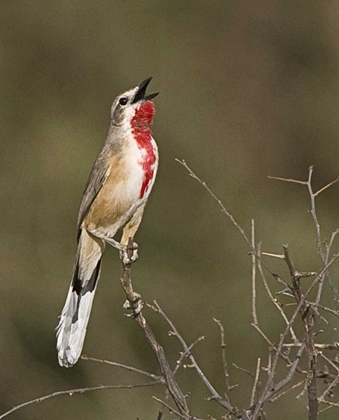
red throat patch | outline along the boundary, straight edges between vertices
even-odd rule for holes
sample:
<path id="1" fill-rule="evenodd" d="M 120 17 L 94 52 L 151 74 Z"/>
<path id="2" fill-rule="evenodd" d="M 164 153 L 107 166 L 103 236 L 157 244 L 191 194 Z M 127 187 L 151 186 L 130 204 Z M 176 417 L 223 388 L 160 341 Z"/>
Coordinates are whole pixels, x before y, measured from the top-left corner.
<path id="1" fill-rule="evenodd" d="M 144 150 L 144 157 L 140 163 L 144 172 L 144 176 L 139 196 L 140 200 L 144 196 L 149 186 L 154 174 L 154 165 L 156 161 L 156 157 L 152 142 L 151 132 L 149 125 L 153 123 L 153 116 L 155 113 L 155 108 L 153 102 L 149 101 L 145 101 L 136 111 L 134 116 L 131 121 L 132 132 L 137 143 L 140 149 Z"/>

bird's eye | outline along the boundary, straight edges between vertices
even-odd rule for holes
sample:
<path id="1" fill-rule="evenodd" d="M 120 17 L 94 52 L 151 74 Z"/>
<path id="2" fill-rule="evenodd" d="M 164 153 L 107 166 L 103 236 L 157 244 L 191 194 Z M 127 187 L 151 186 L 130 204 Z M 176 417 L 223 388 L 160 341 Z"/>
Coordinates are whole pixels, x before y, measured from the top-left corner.
<path id="1" fill-rule="evenodd" d="M 123 97 L 119 99 L 119 104 L 123 106 L 125 106 L 127 104 L 128 100 L 126 97 Z"/>

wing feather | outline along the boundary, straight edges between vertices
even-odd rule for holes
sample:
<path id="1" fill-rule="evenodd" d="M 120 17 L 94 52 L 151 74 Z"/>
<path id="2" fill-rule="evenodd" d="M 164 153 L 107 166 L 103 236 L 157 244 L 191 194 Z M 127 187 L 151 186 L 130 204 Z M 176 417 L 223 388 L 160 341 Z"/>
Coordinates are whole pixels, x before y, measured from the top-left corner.
<path id="1" fill-rule="evenodd" d="M 78 231 L 78 238 L 80 231 L 81 225 L 91 205 L 95 199 L 99 192 L 103 186 L 109 174 L 110 170 L 109 165 L 106 165 L 104 160 L 100 154 L 93 166 L 85 187 L 78 215 L 77 227 Z"/>

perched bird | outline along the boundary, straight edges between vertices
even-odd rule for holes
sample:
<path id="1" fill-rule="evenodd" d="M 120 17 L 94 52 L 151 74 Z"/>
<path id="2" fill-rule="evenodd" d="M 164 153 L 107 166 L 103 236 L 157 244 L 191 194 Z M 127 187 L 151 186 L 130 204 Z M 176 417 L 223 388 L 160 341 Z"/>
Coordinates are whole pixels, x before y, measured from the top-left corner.
<path id="1" fill-rule="evenodd" d="M 103 147 L 94 164 L 88 179 L 82 199 L 78 216 L 77 228 L 78 247 L 73 272 L 73 277 L 57 329 L 57 346 L 59 365 L 67 367 L 73 366 L 79 358 L 82 350 L 94 296 L 99 278 L 102 258 L 106 243 L 119 249 L 121 258 L 124 264 L 131 264 L 137 257 L 137 250 L 130 260 L 127 254 L 127 246 L 129 238 L 133 238 L 141 222 L 146 203 L 154 183 L 158 165 L 158 149 L 149 127 L 152 122 L 155 110 L 152 100 L 158 93 L 146 95 L 146 90 L 152 78 L 150 76 L 138 86 L 119 95 L 112 104 L 109 130 Z M 120 243 L 112 238 L 121 228 L 123 231 Z"/>

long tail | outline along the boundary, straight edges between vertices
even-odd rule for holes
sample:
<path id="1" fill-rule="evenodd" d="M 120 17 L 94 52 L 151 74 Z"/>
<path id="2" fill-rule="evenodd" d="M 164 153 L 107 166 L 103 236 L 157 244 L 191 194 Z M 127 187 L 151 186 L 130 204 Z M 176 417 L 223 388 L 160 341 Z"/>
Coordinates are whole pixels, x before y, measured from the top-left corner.
<path id="1" fill-rule="evenodd" d="M 79 240 L 78 250 L 74 267 L 73 277 L 67 297 L 60 319 L 57 329 L 57 343 L 58 359 L 60 366 L 71 367 L 77 362 L 81 354 L 84 342 L 93 301 L 100 273 L 101 261 L 104 246 L 100 240 L 95 240 L 88 234 L 86 230 L 82 230 Z"/>

